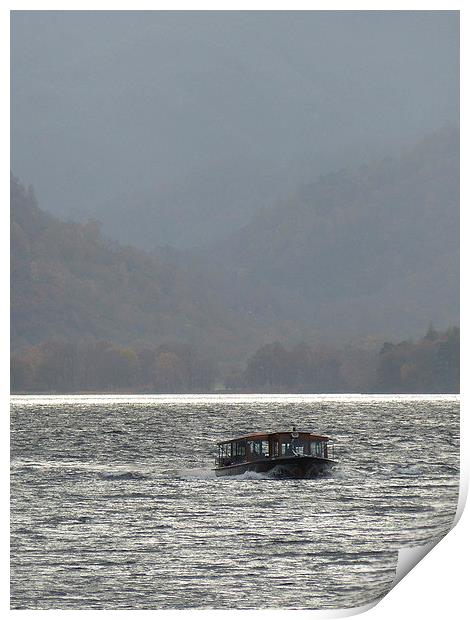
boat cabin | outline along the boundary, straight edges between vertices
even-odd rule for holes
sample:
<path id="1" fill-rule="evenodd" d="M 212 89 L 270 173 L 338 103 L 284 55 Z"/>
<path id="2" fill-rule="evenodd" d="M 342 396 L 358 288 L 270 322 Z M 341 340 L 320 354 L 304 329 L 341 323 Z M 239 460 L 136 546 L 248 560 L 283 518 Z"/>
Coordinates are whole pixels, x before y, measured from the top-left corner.
<path id="1" fill-rule="evenodd" d="M 310 456 L 328 460 L 329 456 L 328 442 L 330 438 L 322 435 L 318 435 L 307 432 L 293 431 L 262 433 L 256 433 L 217 443 L 218 453 L 215 460 L 216 466 L 221 467 L 269 459 L 279 459 L 283 457 L 302 456 Z"/>

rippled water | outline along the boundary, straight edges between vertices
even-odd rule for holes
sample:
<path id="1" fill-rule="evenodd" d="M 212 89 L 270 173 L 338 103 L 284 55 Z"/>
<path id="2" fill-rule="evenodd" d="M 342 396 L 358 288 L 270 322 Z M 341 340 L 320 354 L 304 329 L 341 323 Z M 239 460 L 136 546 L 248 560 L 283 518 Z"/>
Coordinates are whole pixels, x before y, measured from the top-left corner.
<path id="1" fill-rule="evenodd" d="M 385 594 L 394 578 L 398 547 L 420 545 L 445 534 L 451 526 L 458 498 L 459 404 L 457 397 L 380 397 L 264 396 L 130 397 L 13 397 L 11 418 L 12 490 L 11 600 L 12 608 L 103 609 L 210 608 L 330 608 L 363 605 Z M 214 441 L 256 430 L 276 430 L 292 426 L 334 436 L 339 465 L 331 475 L 315 480 L 274 480 L 256 475 L 215 479 L 212 470 Z"/>

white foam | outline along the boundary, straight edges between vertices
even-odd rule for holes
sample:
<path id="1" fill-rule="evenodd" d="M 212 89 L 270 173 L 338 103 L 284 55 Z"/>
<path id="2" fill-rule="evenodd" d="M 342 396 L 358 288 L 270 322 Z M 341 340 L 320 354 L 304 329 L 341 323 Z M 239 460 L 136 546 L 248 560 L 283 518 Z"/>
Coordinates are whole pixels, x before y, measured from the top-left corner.
<path id="1" fill-rule="evenodd" d="M 210 468 L 189 468 L 185 469 L 177 470 L 178 477 L 189 480 L 193 479 L 202 480 L 211 480 L 216 478 L 215 471 Z"/>

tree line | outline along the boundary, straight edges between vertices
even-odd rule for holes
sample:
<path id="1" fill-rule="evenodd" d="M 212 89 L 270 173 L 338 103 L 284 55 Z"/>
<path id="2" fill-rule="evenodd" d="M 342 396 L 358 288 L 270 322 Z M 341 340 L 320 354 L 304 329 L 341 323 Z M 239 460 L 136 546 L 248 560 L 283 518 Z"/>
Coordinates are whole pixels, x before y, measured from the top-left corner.
<path id="1" fill-rule="evenodd" d="M 121 391 L 125 390 L 164 393 L 209 391 L 213 388 L 215 377 L 215 366 L 213 362 L 200 356 L 189 346 L 177 344 L 170 344 L 152 348 L 136 350 L 103 341 L 92 341 L 83 343 L 59 342 L 47 342 L 28 348 L 21 353 L 13 355 L 11 361 L 11 376 L 12 390 L 20 392 L 70 392 L 93 391 Z"/>
<path id="2" fill-rule="evenodd" d="M 452 327 L 445 332 L 441 333 L 430 327 L 424 337 L 417 342 L 404 341 L 397 344 L 385 343 L 380 351 L 377 382 L 377 390 L 385 392 L 452 393 L 459 393 L 460 347 L 460 332 L 458 327 Z"/>
<path id="3" fill-rule="evenodd" d="M 417 393 L 459 392 L 459 327 L 453 327 L 444 332 L 439 332 L 430 327 L 424 337 L 416 342 L 409 340 L 398 343 L 385 343 L 380 350 L 348 346 L 337 348 L 324 346 L 313 347 L 303 342 L 289 348 L 278 342 L 263 345 L 248 358 L 243 368 L 219 368 L 214 360 L 200 354 L 194 347 L 177 343 L 145 348 L 131 348 L 104 341 L 89 341 L 80 343 L 49 341 L 25 349 L 12 355 L 11 364 L 12 392 L 47 392 L 122 391 L 168 393 L 210 392 L 216 389 L 239 392 L 253 392 L 257 391 L 331 393 L 352 392 Z"/>

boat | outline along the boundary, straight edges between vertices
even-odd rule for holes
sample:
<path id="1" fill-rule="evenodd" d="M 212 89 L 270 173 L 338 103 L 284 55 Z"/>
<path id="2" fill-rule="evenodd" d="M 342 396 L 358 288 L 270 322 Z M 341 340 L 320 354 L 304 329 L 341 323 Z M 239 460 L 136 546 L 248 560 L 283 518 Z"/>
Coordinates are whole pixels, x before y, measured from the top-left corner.
<path id="1" fill-rule="evenodd" d="M 295 427 L 290 431 L 268 432 L 258 432 L 218 442 L 214 471 L 217 476 L 239 475 L 246 472 L 267 473 L 270 477 L 287 478 L 312 478 L 328 472 L 336 462 L 334 458 L 334 446 L 330 437 L 303 431 L 297 431 Z"/>

